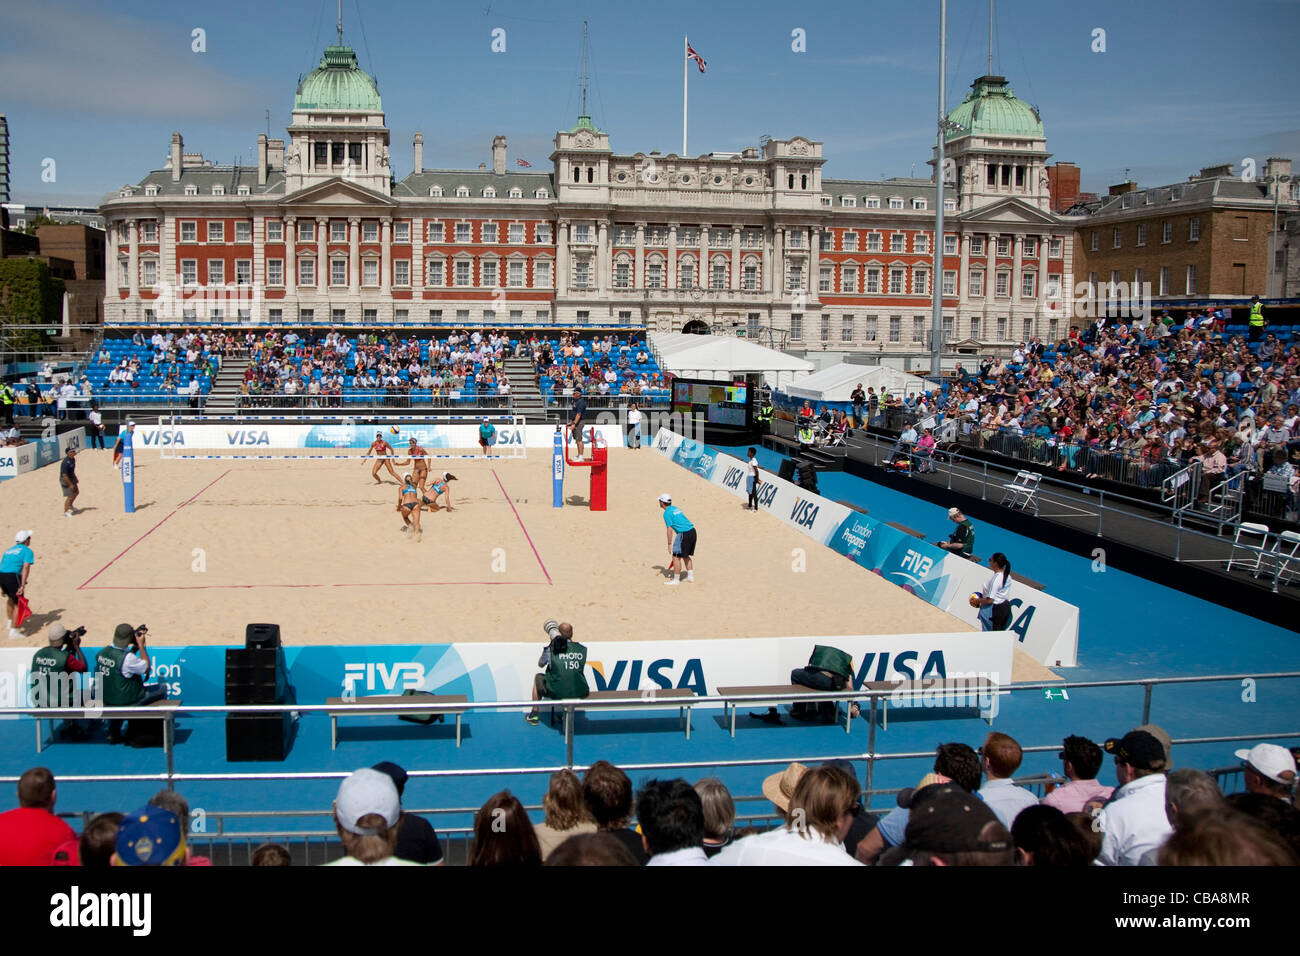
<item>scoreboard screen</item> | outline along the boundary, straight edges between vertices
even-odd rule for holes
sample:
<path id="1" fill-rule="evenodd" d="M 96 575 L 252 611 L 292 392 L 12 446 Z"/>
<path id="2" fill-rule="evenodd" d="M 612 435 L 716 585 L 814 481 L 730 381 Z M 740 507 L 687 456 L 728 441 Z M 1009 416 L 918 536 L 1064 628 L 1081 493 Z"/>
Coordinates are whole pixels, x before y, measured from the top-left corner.
<path id="1" fill-rule="evenodd" d="M 745 384 L 730 384 L 707 381 L 676 379 L 673 384 L 672 399 L 672 411 L 686 418 L 701 419 L 709 425 L 742 429 L 748 428 L 752 420 L 751 389 Z"/>

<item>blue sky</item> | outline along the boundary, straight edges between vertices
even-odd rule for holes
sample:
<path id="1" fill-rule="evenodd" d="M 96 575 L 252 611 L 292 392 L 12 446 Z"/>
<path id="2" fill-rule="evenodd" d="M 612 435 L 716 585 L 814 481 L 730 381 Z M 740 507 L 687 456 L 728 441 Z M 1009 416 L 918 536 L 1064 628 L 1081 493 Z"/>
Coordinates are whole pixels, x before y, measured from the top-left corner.
<path id="1" fill-rule="evenodd" d="M 898 4 L 663 1 L 655 4 L 609 4 L 591 0 L 432 2 L 428 0 L 343 0 L 345 41 L 357 48 L 363 67 L 377 75 L 390 129 L 394 172 L 402 177 L 412 169 L 411 135 L 424 131 L 426 167 L 472 167 L 489 160 L 492 135 L 507 135 L 510 155 L 546 167 L 555 129 L 571 126 L 578 111 L 582 20 L 591 30 L 590 112 L 619 152 L 680 151 L 682 33 L 709 62 L 706 75 L 691 72 L 690 153 L 740 149 L 762 136 L 802 135 L 825 142 L 826 175 L 856 179 L 927 174 L 937 93 L 937 0 Z M 54 0 L 33 5 L 7 0 L 0 7 L 0 109 L 10 121 L 14 199 L 89 202 L 163 164 L 172 129 L 181 130 L 187 149 L 219 162 L 250 161 L 270 108 L 272 136 L 283 136 L 298 76 L 311 70 L 334 35 L 335 0 L 197 2 Z M 1300 110 L 1293 96 L 1297 68 L 1291 46 L 1300 34 L 1300 0 L 1222 4 L 1210 0 L 1066 3 L 999 0 L 996 15 L 994 72 L 1007 75 L 1017 95 L 1040 107 L 1053 159 L 1078 162 L 1086 189 L 1103 190 L 1127 169 L 1144 185 L 1180 181 L 1203 166 L 1279 154 L 1300 159 Z M 948 108 L 986 68 L 989 5 L 982 0 L 950 0 Z M 491 52 L 492 30 L 505 29 L 505 53 Z M 206 52 L 192 52 L 192 30 L 206 30 Z M 56 182 L 41 182 L 42 161 L 55 159 Z M 1105 30 L 1105 52 L 1092 52 L 1096 28 Z M 806 52 L 792 51 L 795 29 L 804 30 Z"/>

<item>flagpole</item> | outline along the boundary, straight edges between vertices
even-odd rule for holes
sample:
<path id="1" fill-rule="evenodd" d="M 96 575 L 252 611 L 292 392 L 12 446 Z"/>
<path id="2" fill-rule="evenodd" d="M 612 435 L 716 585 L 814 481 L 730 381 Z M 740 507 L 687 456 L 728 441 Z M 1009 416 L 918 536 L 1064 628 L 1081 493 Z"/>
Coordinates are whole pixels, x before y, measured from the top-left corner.
<path id="1" fill-rule="evenodd" d="M 683 136 L 682 157 L 687 156 L 687 120 L 688 98 L 688 69 L 689 63 L 688 54 L 689 44 L 688 37 L 684 37 L 683 64 Z"/>

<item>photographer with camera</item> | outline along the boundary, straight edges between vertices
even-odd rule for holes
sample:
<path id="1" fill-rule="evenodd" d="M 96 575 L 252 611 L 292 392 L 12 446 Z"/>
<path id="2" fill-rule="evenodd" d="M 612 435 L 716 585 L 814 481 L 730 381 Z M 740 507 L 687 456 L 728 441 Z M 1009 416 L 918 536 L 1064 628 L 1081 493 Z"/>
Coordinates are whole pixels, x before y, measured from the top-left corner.
<path id="1" fill-rule="evenodd" d="M 146 687 L 145 680 L 153 669 L 147 646 L 147 626 L 142 625 L 136 628 L 124 623 L 115 628 L 112 645 L 104 648 L 97 654 L 96 671 L 100 683 L 102 702 L 105 707 L 145 706 L 166 698 L 166 685 L 161 683 Z M 109 739 L 111 743 L 120 743 L 124 740 L 121 730 L 123 718 L 110 718 L 109 723 Z M 135 737 L 135 722 L 128 729 L 127 738 Z"/>
<path id="2" fill-rule="evenodd" d="M 47 646 L 37 651 L 32 659 L 30 677 L 31 706 L 36 707 L 66 707 L 83 706 L 83 697 L 77 691 L 77 679 L 72 675 L 87 673 L 88 663 L 80 646 L 87 629 L 83 626 L 71 631 L 56 623 L 49 628 Z M 89 738 L 90 730 L 86 721 L 71 719 L 64 720 L 55 735 L 63 739 L 84 740 Z"/>
<path id="3" fill-rule="evenodd" d="M 542 699 L 565 699 L 586 698 L 590 693 L 584 672 L 587 656 L 586 646 L 572 640 L 573 629 L 571 624 L 547 620 L 543 628 L 550 638 L 539 659 L 538 666 L 545 669 L 544 673 L 535 675 L 532 697 L 534 701 Z M 527 722 L 535 726 L 539 723 L 539 709 L 535 706 L 526 716 Z"/>

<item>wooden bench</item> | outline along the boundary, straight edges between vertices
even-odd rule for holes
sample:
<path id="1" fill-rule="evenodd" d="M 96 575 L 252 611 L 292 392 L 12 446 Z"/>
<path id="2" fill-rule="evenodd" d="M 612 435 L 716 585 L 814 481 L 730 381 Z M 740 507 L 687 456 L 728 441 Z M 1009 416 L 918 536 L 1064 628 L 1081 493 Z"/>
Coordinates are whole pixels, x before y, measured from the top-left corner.
<path id="1" fill-rule="evenodd" d="M 557 710 L 564 711 L 566 718 L 566 737 L 571 736 L 572 728 L 567 725 L 568 714 L 583 710 L 586 702 L 607 700 L 628 702 L 628 707 L 600 707 L 601 711 L 622 711 L 642 709 L 645 701 L 669 699 L 687 701 L 679 707 L 679 724 L 684 723 L 685 737 L 689 741 L 691 734 L 690 714 L 696 694 L 694 690 L 687 688 L 656 688 L 648 690 L 620 690 L 592 691 L 586 698 L 567 700 L 541 699 L 538 707 L 548 707 L 550 711 L 550 724 L 554 725 Z"/>
<path id="2" fill-rule="evenodd" d="M 785 438 L 775 434 L 762 435 L 762 444 L 768 444 L 769 443 L 774 446 L 779 446 L 795 451 L 800 450 L 803 446 L 797 440 Z M 781 447 L 775 447 L 774 450 L 780 451 Z"/>
<path id="3" fill-rule="evenodd" d="M 864 683 L 861 689 L 871 691 L 887 691 L 890 695 L 871 698 L 872 722 L 874 727 L 878 701 L 882 719 L 882 729 L 887 730 L 887 707 L 890 699 L 895 699 L 900 695 L 910 701 L 921 701 L 919 706 L 937 709 L 951 706 L 981 710 L 981 717 L 992 726 L 994 708 L 990 706 L 986 717 L 979 705 L 980 698 L 986 696 L 991 700 L 998 691 L 998 686 L 985 677 L 973 678 L 934 678 L 909 681 L 873 681 Z M 938 695 L 938 703 L 925 701 L 925 694 Z M 964 698 L 961 702 L 949 699 L 958 697 Z"/>
<path id="4" fill-rule="evenodd" d="M 885 522 L 888 526 L 913 537 L 922 540 L 926 540 L 926 535 L 922 532 L 916 530 L 904 525 L 894 522 Z"/>
<path id="5" fill-rule="evenodd" d="M 342 716 L 360 716 L 415 717 L 445 714 L 454 714 L 456 724 L 456 747 L 461 747 L 463 707 L 457 706 L 468 703 L 467 695 L 436 695 L 431 693 L 422 692 L 409 695 L 379 695 L 360 697 L 335 697 L 326 699 L 325 704 L 333 709 L 327 711 L 331 724 L 331 751 L 337 748 L 338 719 Z M 374 705 L 397 704 L 408 704 L 417 703 L 430 705 L 416 712 L 373 709 Z"/>
<path id="6" fill-rule="evenodd" d="M 124 719 L 129 721 L 145 719 L 160 719 L 164 721 L 164 750 L 170 753 L 173 745 L 172 733 L 174 726 L 173 720 L 175 713 L 183 704 L 180 698 L 158 700 L 142 707 L 127 709 L 111 715 L 112 719 Z M 60 720 L 89 718 L 75 718 L 36 717 L 37 752 L 41 754 L 44 744 L 44 732 L 43 725 L 46 720 L 50 720 L 52 724 Z M 97 706 L 105 706 L 102 701 L 97 701 Z"/>
<path id="7" fill-rule="evenodd" d="M 787 695 L 813 693 L 815 689 L 802 685 L 787 684 L 780 685 L 742 686 L 718 687 L 717 694 L 721 697 L 752 697 L 756 699 L 743 701 L 725 700 L 724 707 L 727 712 L 731 738 L 735 737 L 737 711 L 741 703 L 748 706 L 789 702 L 779 699 Z M 826 692 L 828 700 L 833 699 L 832 695 L 840 695 L 839 699 L 834 699 L 837 710 L 837 722 L 840 705 L 850 701 L 855 692 L 849 690 L 841 692 Z M 851 732 L 851 706 L 845 709 L 845 733 Z M 762 698 L 767 694 L 776 699 L 768 702 Z"/>

